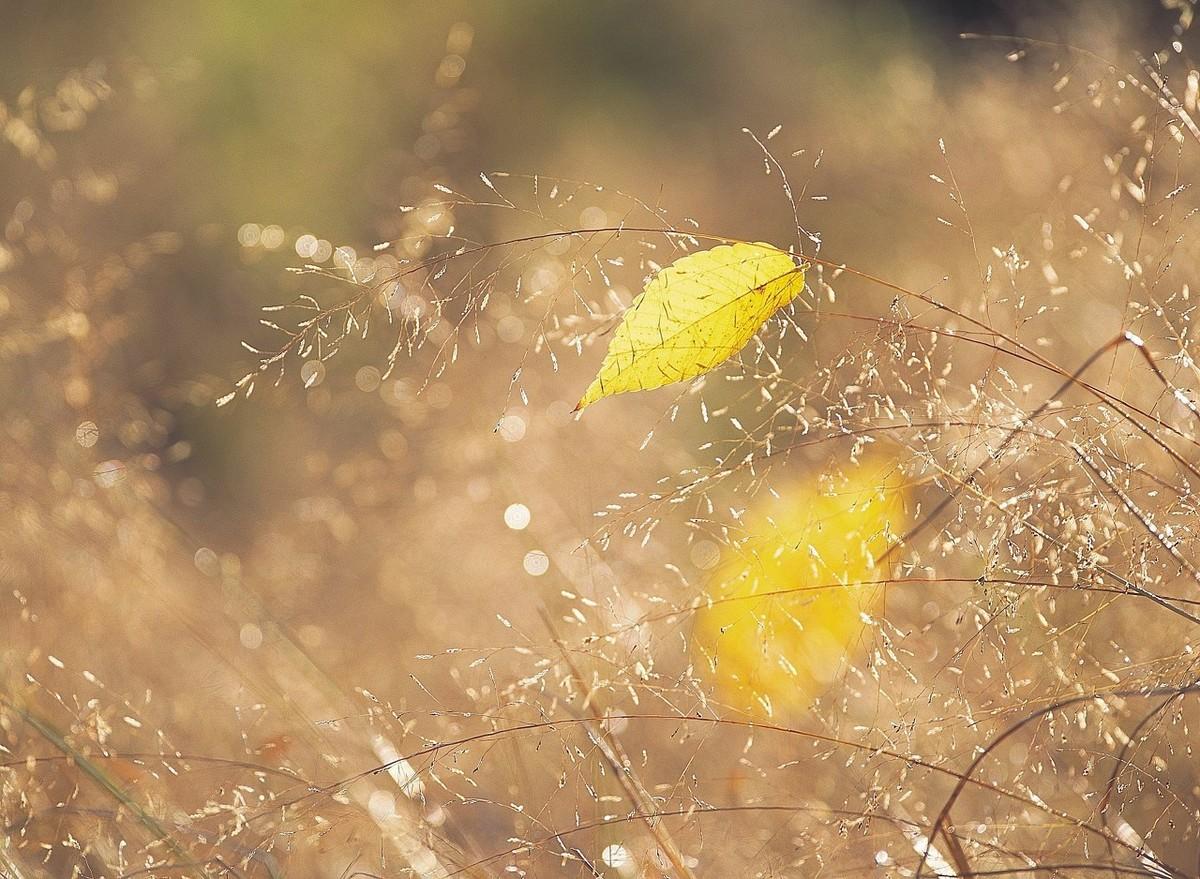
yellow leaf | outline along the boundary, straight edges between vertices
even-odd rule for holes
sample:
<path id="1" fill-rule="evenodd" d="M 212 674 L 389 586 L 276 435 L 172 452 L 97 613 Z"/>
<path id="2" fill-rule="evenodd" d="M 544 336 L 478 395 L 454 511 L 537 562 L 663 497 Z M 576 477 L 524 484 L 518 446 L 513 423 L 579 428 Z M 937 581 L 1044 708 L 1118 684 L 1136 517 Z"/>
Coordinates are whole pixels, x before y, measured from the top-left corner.
<path id="1" fill-rule="evenodd" d="M 848 664 L 864 652 L 870 635 L 862 615 L 880 613 L 884 589 L 878 585 L 861 585 L 886 579 L 889 572 L 877 562 L 907 527 L 906 494 L 902 474 L 881 456 L 851 468 L 833 484 L 833 492 L 820 491 L 811 479 L 798 483 L 761 502 L 747 514 L 748 540 L 719 563 L 709 605 L 699 611 L 692 642 L 723 698 L 742 710 L 766 716 L 803 710 L 832 683 L 847 672 Z"/>
<path id="2" fill-rule="evenodd" d="M 576 407 L 577 411 L 604 397 L 625 392 L 655 388 L 704 374 L 738 353 L 776 310 L 791 301 L 803 288 L 805 273 L 788 254 L 769 244 L 736 243 L 688 255 L 659 272 L 625 312 L 597 376 Z"/>

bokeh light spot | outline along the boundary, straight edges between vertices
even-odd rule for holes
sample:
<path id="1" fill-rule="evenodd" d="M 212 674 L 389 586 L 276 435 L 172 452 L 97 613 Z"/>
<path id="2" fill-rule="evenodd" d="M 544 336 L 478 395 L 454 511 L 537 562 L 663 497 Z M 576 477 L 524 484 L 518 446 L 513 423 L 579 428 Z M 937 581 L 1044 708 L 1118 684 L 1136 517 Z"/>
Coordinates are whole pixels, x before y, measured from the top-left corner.
<path id="1" fill-rule="evenodd" d="M 529 509 L 526 505 L 519 503 L 512 503 L 504 510 L 504 521 L 507 527 L 513 530 L 523 530 L 529 526 L 531 519 L 531 514 Z"/>

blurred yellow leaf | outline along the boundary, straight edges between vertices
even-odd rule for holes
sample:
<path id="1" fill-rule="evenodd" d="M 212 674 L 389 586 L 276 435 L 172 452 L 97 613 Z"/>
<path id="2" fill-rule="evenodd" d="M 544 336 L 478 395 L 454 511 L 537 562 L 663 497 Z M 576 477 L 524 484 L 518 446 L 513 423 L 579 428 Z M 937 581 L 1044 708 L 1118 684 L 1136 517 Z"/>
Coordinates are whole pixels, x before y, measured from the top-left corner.
<path id="1" fill-rule="evenodd" d="M 803 290 L 805 273 L 788 254 L 769 244 L 736 243 L 688 255 L 659 272 L 625 312 L 597 376 L 576 407 L 577 411 L 604 397 L 630 391 L 651 389 L 704 374 L 739 352 L 773 313 Z"/>
<path id="2" fill-rule="evenodd" d="M 880 611 L 884 588 L 860 584 L 887 579 L 887 570 L 877 562 L 906 528 L 906 493 L 899 470 L 880 457 L 849 468 L 834 484 L 832 493 L 822 491 L 812 479 L 795 485 L 747 512 L 748 540 L 719 563 L 710 606 L 699 611 L 693 643 L 706 662 L 722 697 L 741 709 L 769 716 L 789 709 L 802 710 L 845 670 L 864 637 L 864 615 Z"/>

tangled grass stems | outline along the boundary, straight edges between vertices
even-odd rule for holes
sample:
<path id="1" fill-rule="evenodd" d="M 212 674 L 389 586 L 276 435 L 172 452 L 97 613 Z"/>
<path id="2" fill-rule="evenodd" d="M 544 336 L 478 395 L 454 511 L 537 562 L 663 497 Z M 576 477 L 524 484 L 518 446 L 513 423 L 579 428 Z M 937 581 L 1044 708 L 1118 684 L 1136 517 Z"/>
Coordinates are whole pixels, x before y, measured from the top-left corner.
<path id="1" fill-rule="evenodd" d="M 1097 694 L 1088 694 L 1057 701 L 1025 716 L 1012 724 L 995 736 L 981 750 L 962 773 L 949 796 L 935 818 L 930 833 L 931 837 L 936 836 L 948 819 L 948 815 L 962 792 L 971 781 L 978 768 L 1003 742 L 1020 732 L 1030 724 L 1055 711 L 1092 701 L 1097 698 Z M 1164 697 L 1168 704 L 1175 699 L 1200 691 L 1200 680 L 1181 687 L 1164 686 L 1138 690 L 1116 690 L 1107 695 L 1119 698 L 1153 698 Z M 1174 877 L 1185 877 L 1189 874 L 1161 861 L 1143 849 L 1135 851 L 1139 857 L 1148 860 L 1155 867 Z M 915 879 L 919 879 L 924 874 L 927 864 L 927 852 L 922 855 L 915 872 Z M 1102 806 L 1100 811 L 1103 815 L 1107 810 Z"/>
<path id="2" fill-rule="evenodd" d="M 970 772 L 958 772 L 945 766 L 883 747 L 868 745 L 823 733 L 756 721 L 719 717 L 610 713 L 604 716 L 605 722 L 630 721 L 710 725 L 750 731 L 763 731 L 844 748 L 877 757 L 882 755 L 957 781 L 954 796 L 969 785 L 1045 813 L 1132 853 L 1138 853 L 1138 848 L 1120 839 L 1105 827 L 1092 824 L 1032 798 L 973 777 L 973 771 L 983 759 L 977 758 Z M 273 805 L 270 809 L 247 817 L 246 824 L 266 819 L 274 810 L 286 810 L 316 798 L 329 796 L 361 779 L 385 772 L 401 762 L 411 762 L 476 743 L 528 732 L 554 731 L 560 728 L 594 725 L 595 717 L 575 717 L 527 723 L 500 729 L 494 729 L 453 740 L 438 742 L 408 753 L 391 762 L 377 765 Z M 1001 736 L 1006 738 L 1048 713 L 1092 700 L 1102 695 L 1120 698 L 1151 697 L 1173 693 L 1188 693 L 1200 688 L 1200 683 L 1184 688 L 1159 688 L 1153 691 L 1119 690 L 1107 694 L 1093 694 L 1059 702 L 1042 708 L 1011 725 Z M 626 820 L 643 820 L 687 814 L 687 809 L 677 812 L 637 813 Z M 503 852 L 461 869 L 467 870 L 513 852 Z M 944 819 L 930 828 L 931 837 L 941 832 Z M 548 836 L 537 844 L 544 845 L 561 836 L 562 832 Z M 947 813 L 953 804 L 951 800 L 943 809 Z M 571 830 L 591 829 L 581 826 Z"/>

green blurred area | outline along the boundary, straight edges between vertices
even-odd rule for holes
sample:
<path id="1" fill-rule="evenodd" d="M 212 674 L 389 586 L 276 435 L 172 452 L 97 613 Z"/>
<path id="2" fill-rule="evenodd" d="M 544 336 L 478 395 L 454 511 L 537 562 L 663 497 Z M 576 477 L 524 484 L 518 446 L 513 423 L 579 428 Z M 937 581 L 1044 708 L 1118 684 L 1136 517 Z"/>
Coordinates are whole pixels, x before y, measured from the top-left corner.
<path id="1" fill-rule="evenodd" d="M 895 2 L 847 5 L 765 4 L 752 10 L 720 5 L 608 3 L 447 4 L 370 2 L 338 4 L 217 0 L 200 4 L 168 2 L 111 6 L 19 4 L 0 43 L 4 53 L 0 82 L 9 97 L 36 81 L 52 82 L 65 71 L 101 59 L 113 74 L 155 78 L 155 96 L 119 152 L 143 160 L 142 173 L 153 178 L 162 218 L 182 225 L 261 217 L 347 236 L 366 234 L 386 198 L 379 180 L 406 158 L 437 98 L 433 80 L 452 26 L 465 21 L 475 32 L 464 84 L 475 93 L 471 139 L 438 162 L 594 177 L 622 175 L 610 185 L 662 184 L 665 196 L 702 203 L 715 178 L 739 177 L 757 162 L 739 128 L 762 130 L 792 118 L 814 129 L 808 114 L 844 94 L 866 102 L 856 113 L 878 109 L 877 81 L 888 64 L 920 47 L 925 63 L 938 64 L 945 30 Z M 729 191 L 735 208 L 747 201 Z"/>

